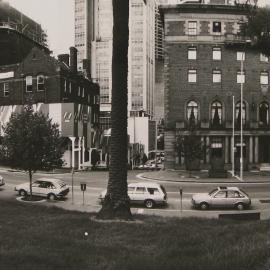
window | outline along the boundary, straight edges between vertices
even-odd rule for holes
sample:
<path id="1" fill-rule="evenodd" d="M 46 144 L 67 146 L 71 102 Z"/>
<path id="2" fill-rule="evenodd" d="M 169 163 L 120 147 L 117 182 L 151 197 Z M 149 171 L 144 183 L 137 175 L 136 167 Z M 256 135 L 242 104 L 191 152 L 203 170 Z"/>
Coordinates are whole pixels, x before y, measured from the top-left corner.
<path id="1" fill-rule="evenodd" d="M 33 80 L 32 76 L 26 76 L 26 81 L 25 79 L 26 85 L 26 92 L 32 92 L 33 90 Z"/>
<path id="2" fill-rule="evenodd" d="M 193 101 L 189 101 L 191 102 L 188 102 L 187 106 L 187 110 L 186 115 L 187 115 L 187 119 L 190 123 L 190 121 L 195 121 L 195 123 L 198 119 L 198 106 L 197 102 Z"/>
<path id="3" fill-rule="evenodd" d="M 147 191 L 152 195 L 160 193 L 158 189 L 156 188 L 147 188 Z"/>
<path id="4" fill-rule="evenodd" d="M 64 80 L 64 92 L 68 91 L 67 90 L 67 86 L 68 84 L 67 80 Z"/>
<path id="5" fill-rule="evenodd" d="M 237 61 L 245 61 L 245 52 L 239 51 L 237 53 Z"/>
<path id="6" fill-rule="evenodd" d="M 237 102 L 235 108 L 235 115 L 236 123 L 239 127 L 241 124 L 241 113 L 240 102 Z M 243 124 L 245 124 L 246 120 L 246 105 L 244 101 L 242 104 L 243 120 Z"/>
<path id="7" fill-rule="evenodd" d="M 73 92 L 72 91 L 72 84 L 73 83 L 69 82 L 69 93 Z"/>
<path id="8" fill-rule="evenodd" d="M 4 82 L 3 84 L 4 90 L 3 94 L 4 92 L 4 97 L 8 97 L 9 95 L 9 83 L 7 82 Z"/>
<path id="9" fill-rule="evenodd" d="M 212 54 L 213 56 L 213 60 L 221 60 L 221 48 L 217 47 L 213 48 Z"/>
<path id="10" fill-rule="evenodd" d="M 213 83 L 221 83 L 221 71 L 219 70 L 213 70 Z"/>
<path id="11" fill-rule="evenodd" d="M 128 187 L 128 193 L 133 193 L 135 191 L 135 187 Z"/>
<path id="12" fill-rule="evenodd" d="M 260 61 L 263 62 L 269 62 L 269 57 L 261 53 L 260 56 Z"/>
<path id="13" fill-rule="evenodd" d="M 214 23 L 213 21 L 213 26 L 212 27 L 213 33 L 221 33 L 221 22 L 219 22 L 215 21 Z"/>
<path id="14" fill-rule="evenodd" d="M 38 75 L 37 78 L 37 91 L 44 91 L 45 89 L 45 79 L 44 75 Z"/>
<path id="15" fill-rule="evenodd" d="M 191 60 L 196 60 L 197 58 L 197 48 L 195 47 L 192 47 L 188 48 L 188 59 Z"/>
<path id="16" fill-rule="evenodd" d="M 268 85 L 269 81 L 269 76 L 268 72 L 261 72 L 260 77 L 260 83 L 263 85 Z"/>
<path id="17" fill-rule="evenodd" d="M 69 112 L 65 112 L 63 118 L 64 118 L 64 122 L 70 122 L 72 115 L 73 114 Z"/>
<path id="18" fill-rule="evenodd" d="M 197 70 L 193 69 L 189 69 L 191 70 L 188 70 L 188 82 L 192 83 L 196 83 L 197 81 Z"/>
<path id="19" fill-rule="evenodd" d="M 197 35 L 197 22 L 195 21 L 189 21 L 188 24 L 188 35 Z"/>
<path id="20" fill-rule="evenodd" d="M 211 106 L 211 117 L 213 126 L 219 126 L 221 124 L 222 118 L 222 104 L 218 101 L 214 101 Z"/>
<path id="21" fill-rule="evenodd" d="M 243 71 L 244 72 L 238 71 L 237 74 L 237 83 L 245 83 L 245 72 Z"/>
<path id="22" fill-rule="evenodd" d="M 264 102 L 262 102 L 259 106 L 259 122 L 260 126 L 264 126 L 268 125 L 269 121 L 269 107 L 268 103 Z"/>
<path id="23" fill-rule="evenodd" d="M 145 193 L 145 188 L 143 187 L 137 187 L 136 189 L 136 193 L 143 194 L 141 193 Z"/>
<path id="24" fill-rule="evenodd" d="M 219 191 L 215 196 L 215 198 L 226 198 L 226 191 Z"/>

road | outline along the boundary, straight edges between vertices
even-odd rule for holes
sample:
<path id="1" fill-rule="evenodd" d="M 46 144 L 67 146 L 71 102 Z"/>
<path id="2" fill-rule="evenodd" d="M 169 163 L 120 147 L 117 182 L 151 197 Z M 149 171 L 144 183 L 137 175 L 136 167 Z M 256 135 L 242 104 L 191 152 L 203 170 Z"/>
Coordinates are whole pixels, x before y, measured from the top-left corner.
<path id="1" fill-rule="evenodd" d="M 54 202 L 64 208 L 75 209 L 79 206 L 82 207 L 91 207 L 97 210 L 101 207 L 98 202 L 98 196 L 101 191 L 106 188 L 108 179 L 108 171 L 90 171 L 88 172 L 75 172 L 73 176 L 73 192 L 70 192 L 66 200 Z M 172 215 L 176 211 L 180 211 L 180 196 L 179 189 L 183 189 L 182 206 L 182 211 L 190 212 L 192 211 L 190 201 L 192 194 L 209 191 L 220 184 L 210 183 L 199 183 L 177 182 L 164 182 L 161 183 L 165 188 L 168 194 L 168 207 L 156 209 L 149 212 L 153 214 L 166 213 L 166 215 Z M 270 203 L 261 203 L 260 200 L 270 200 L 270 180 L 269 183 L 250 183 L 228 184 L 232 186 L 238 186 L 247 192 L 252 199 L 252 210 L 259 210 L 257 209 L 265 210 L 270 209 Z M 4 187 L 0 188 L 0 196 L 8 198 L 16 198 L 16 194 L 13 188 L 18 184 L 28 182 L 28 175 L 22 172 L 18 172 L 0 171 L 0 174 L 5 178 L 6 184 Z M 56 174 L 55 175 L 36 173 L 33 178 L 33 180 L 44 177 L 49 178 L 56 178 L 64 180 L 68 185 L 72 186 L 72 173 Z M 139 174 L 148 172 L 136 171 L 128 171 L 128 182 L 135 182 L 146 181 L 138 178 Z M 80 183 L 85 182 L 87 185 L 86 191 L 83 199 L 83 193 L 80 189 Z M 145 209 L 136 209 L 139 213 L 149 211 Z M 194 210 L 200 215 L 204 212 Z"/>

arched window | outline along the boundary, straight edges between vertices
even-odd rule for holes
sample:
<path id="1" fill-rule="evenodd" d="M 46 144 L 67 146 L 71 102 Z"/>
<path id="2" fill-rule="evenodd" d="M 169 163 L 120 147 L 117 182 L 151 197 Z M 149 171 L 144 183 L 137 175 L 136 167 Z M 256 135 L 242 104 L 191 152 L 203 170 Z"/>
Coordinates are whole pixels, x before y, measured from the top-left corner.
<path id="1" fill-rule="evenodd" d="M 211 116 L 212 124 L 213 126 L 217 126 L 221 125 L 222 121 L 222 104 L 218 101 L 214 101 L 211 105 Z"/>
<path id="2" fill-rule="evenodd" d="M 264 126 L 268 125 L 269 121 L 269 106 L 267 102 L 262 102 L 259 106 L 259 124 L 262 126 Z"/>
<path id="3" fill-rule="evenodd" d="M 191 102 L 188 102 L 187 107 L 187 119 L 190 123 L 192 122 L 196 123 L 198 119 L 198 106 L 197 102 L 193 101 L 189 101 Z"/>
<path id="4" fill-rule="evenodd" d="M 45 89 L 45 76 L 41 74 L 37 76 L 37 91 L 44 91 Z"/>
<path id="5" fill-rule="evenodd" d="M 237 102 L 235 106 L 235 117 L 237 125 L 240 126 L 241 124 L 241 113 L 240 102 Z M 246 106 L 245 102 L 242 103 L 243 119 L 243 126 L 246 122 Z"/>

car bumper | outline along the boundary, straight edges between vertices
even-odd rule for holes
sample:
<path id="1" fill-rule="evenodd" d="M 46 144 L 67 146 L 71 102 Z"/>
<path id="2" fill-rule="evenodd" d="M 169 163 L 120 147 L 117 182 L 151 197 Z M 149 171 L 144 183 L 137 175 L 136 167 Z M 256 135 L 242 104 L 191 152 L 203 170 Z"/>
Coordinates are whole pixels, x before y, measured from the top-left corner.
<path id="1" fill-rule="evenodd" d="M 62 191 L 56 195 L 58 198 L 62 198 L 66 196 L 69 192 L 69 188 L 66 189 Z"/>

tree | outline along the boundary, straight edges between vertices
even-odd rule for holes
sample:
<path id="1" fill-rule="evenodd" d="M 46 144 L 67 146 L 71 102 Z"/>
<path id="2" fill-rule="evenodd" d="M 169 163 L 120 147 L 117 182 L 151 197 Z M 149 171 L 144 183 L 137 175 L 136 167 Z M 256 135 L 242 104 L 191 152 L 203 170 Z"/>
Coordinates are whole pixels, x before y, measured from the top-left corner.
<path id="1" fill-rule="evenodd" d="M 244 33 L 252 39 L 254 48 L 257 49 L 267 56 L 270 56 L 270 9 L 269 7 L 266 7 L 262 8 L 257 8 L 252 10 L 249 14 L 247 23 L 244 26 L 242 32 L 244 31 Z"/>
<path id="2" fill-rule="evenodd" d="M 33 111 L 32 106 L 28 105 L 22 109 L 22 113 L 13 113 L 10 118 L 10 120 L 4 128 L 4 134 L 2 144 L 1 158 L 7 164 L 13 168 L 21 169 L 28 172 L 30 185 L 30 195 L 32 198 L 32 174 L 38 170 L 50 170 L 63 165 L 61 147 L 62 139 L 60 136 L 57 124 L 53 124 L 51 119 L 43 114 Z"/>
<path id="3" fill-rule="evenodd" d="M 194 169 L 194 163 L 195 161 L 199 161 L 202 157 L 204 152 L 205 152 L 205 147 L 201 141 L 200 137 L 196 133 L 196 126 L 194 122 L 192 117 L 190 117 L 189 130 L 189 134 L 184 136 L 181 135 L 176 137 L 175 149 L 179 157 L 184 157 L 186 170 L 189 171 L 189 176 L 191 176 L 192 169 L 193 171 Z M 200 168 L 195 168 L 198 169 Z"/>
<path id="4" fill-rule="evenodd" d="M 92 169 L 95 170 L 96 168 L 97 163 L 100 161 L 100 155 L 98 150 L 97 149 L 93 149 L 91 153 L 91 165 L 93 166 Z"/>
<path id="5" fill-rule="evenodd" d="M 129 0 L 113 0 L 113 46 L 112 69 L 112 99 L 111 122 L 110 161 L 109 172 L 109 178 L 107 188 L 107 192 L 101 209 L 96 218 L 105 219 L 131 219 L 132 217 L 130 210 L 130 203 L 127 191 L 127 166 L 128 162 L 127 157 L 128 142 L 127 129 L 127 82 L 128 60 L 128 46 L 129 30 L 128 26 L 129 16 Z"/>

